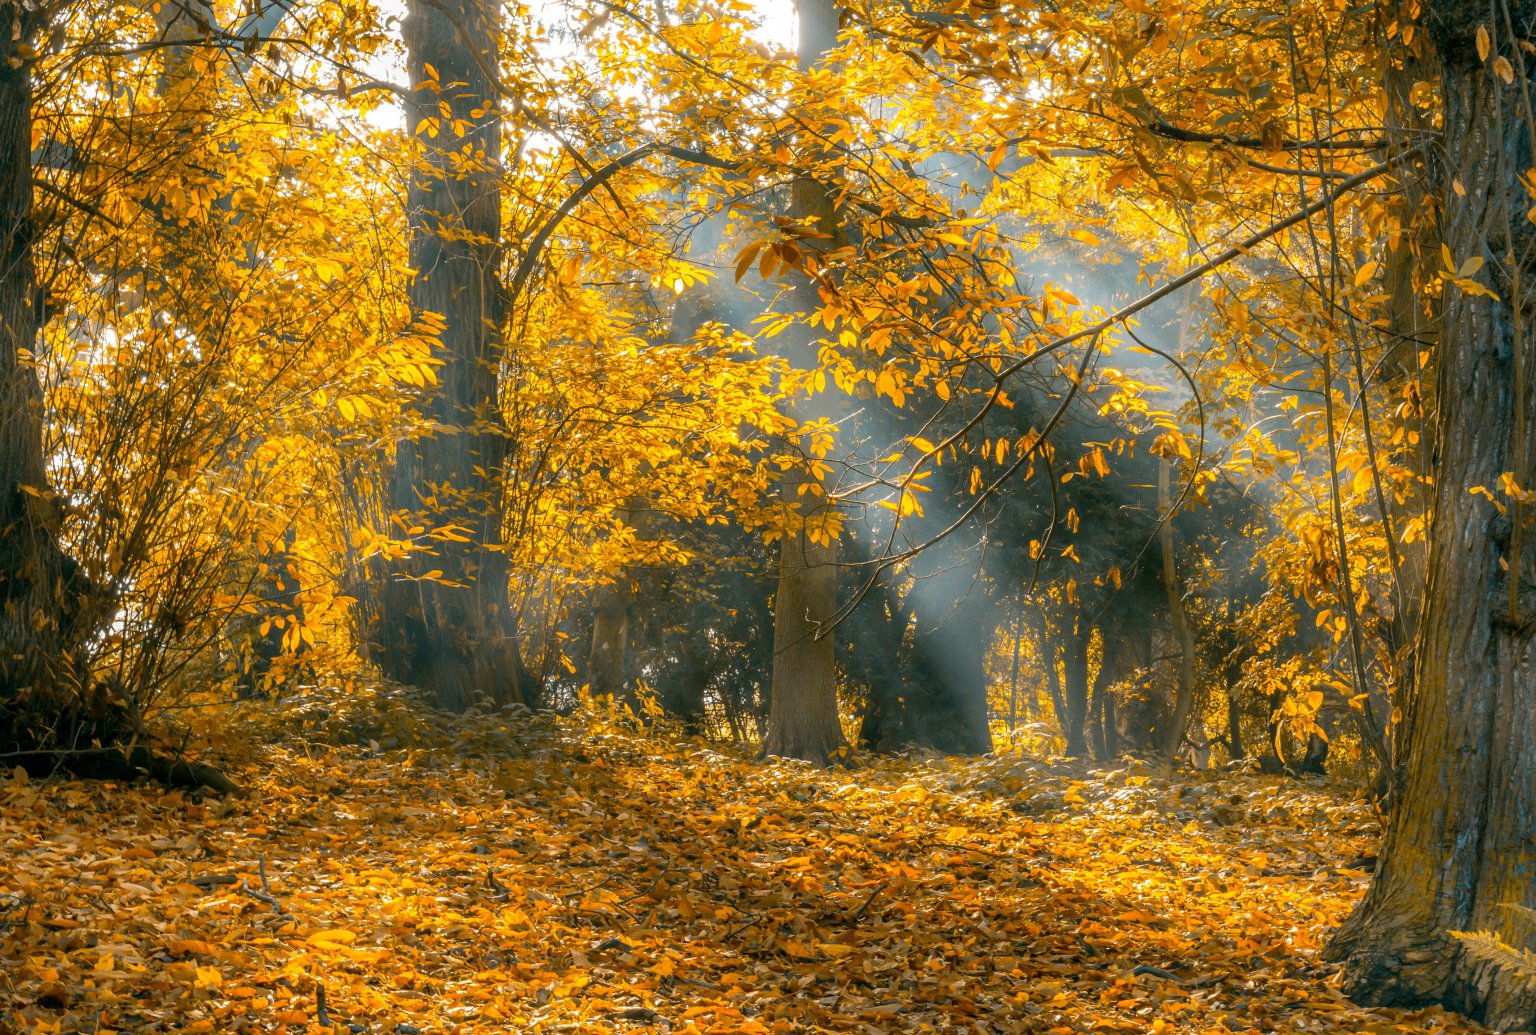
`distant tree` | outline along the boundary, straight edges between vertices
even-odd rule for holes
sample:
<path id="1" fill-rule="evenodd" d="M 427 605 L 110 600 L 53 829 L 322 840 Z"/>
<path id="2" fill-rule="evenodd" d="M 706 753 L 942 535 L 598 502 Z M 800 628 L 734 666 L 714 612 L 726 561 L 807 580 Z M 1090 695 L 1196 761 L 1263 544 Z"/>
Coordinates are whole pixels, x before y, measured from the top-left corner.
<path id="1" fill-rule="evenodd" d="M 771 706 L 763 753 L 824 762 L 845 744 L 838 707 L 834 624 L 838 579 L 836 539 L 828 535 L 827 518 L 834 505 L 823 482 L 807 463 L 795 463 L 786 474 L 781 491 L 786 509 L 795 517 L 782 539 L 774 611 Z M 807 263 L 831 246 L 837 233 L 833 187 L 806 170 L 792 182 L 789 218 L 806 232 Z M 832 0 L 800 0 L 799 11 L 799 62 L 802 72 L 813 70 L 837 44 L 838 12 Z M 810 267 L 787 274 L 792 278 L 790 294 L 802 320 L 794 332 L 806 339 L 789 345 L 797 367 L 813 370 L 818 364 L 815 347 L 817 335 L 808 318 L 821 308 L 819 282 Z"/>

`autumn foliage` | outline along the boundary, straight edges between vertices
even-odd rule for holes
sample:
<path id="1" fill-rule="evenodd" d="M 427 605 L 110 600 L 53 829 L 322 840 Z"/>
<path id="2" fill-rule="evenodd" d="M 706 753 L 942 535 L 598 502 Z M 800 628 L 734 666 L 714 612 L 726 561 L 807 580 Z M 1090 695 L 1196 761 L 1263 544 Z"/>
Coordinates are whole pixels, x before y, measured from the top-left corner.
<path id="1" fill-rule="evenodd" d="M 1361 893 L 1378 824 L 1364 802 L 1273 778 L 1187 775 L 1165 782 L 1137 762 L 1108 771 L 1020 758 L 878 762 L 850 775 L 787 762 L 763 766 L 736 752 L 618 729 L 590 713 L 560 723 L 512 716 L 437 721 L 332 701 L 333 713 L 297 707 L 263 730 L 277 741 L 246 756 L 260 771 L 247 798 L 219 799 L 143 787 L 11 779 L 0 791 L 0 826 L 10 850 L 0 888 L 0 955 L 12 963 L 0 998 L 0 1023 L 26 1031 L 742 1032 L 1466 1032 L 1477 1029 L 1441 1011 L 1367 1011 L 1349 1004 L 1317 957 L 1323 933 Z"/>
<path id="2" fill-rule="evenodd" d="M 165 0 L 144 4 L 0 0 L 0 763 L 7 856 L 0 859 L 1 1025 L 23 1030 L 535 1029 L 1088 1031 L 1468 1030 L 1442 1006 L 1510 1032 L 1535 1027 L 1536 530 L 1536 115 L 1529 97 L 1536 22 L 1532 0 L 1172 2 L 693 0 L 524 6 L 480 0 Z"/>

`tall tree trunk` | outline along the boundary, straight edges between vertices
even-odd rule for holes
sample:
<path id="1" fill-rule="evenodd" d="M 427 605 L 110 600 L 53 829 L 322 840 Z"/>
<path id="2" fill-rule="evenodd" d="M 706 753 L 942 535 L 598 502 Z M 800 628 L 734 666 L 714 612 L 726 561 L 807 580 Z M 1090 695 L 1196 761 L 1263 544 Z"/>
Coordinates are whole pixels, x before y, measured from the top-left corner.
<path id="1" fill-rule="evenodd" d="M 1042 665 L 1046 674 L 1047 691 L 1059 728 L 1066 730 L 1066 707 L 1061 684 L 1061 671 L 1059 665 L 1061 653 L 1060 645 L 1052 630 L 1049 619 L 1039 607 L 1034 612 L 1034 624 Z"/>
<path id="2" fill-rule="evenodd" d="M 1007 724 L 1010 741 L 1017 728 L 1020 692 L 1020 675 L 1022 644 L 1022 617 L 1016 614 L 1010 626 L 1010 634 L 1012 638 L 1009 684 L 1009 710 Z"/>
<path id="3" fill-rule="evenodd" d="M 851 617 L 850 635 L 844 639 L 845 669 L 851 681 L 864 687 L 865 697 L 857 739 L 861 747 L 876 751 L 890 750 L 903 745 L 905 736 L 903 698 L 909 691 L 902 661 L 907 652 L 904 643 L 911 619 L 894 588 L 883 578 Z"/>
<path id="4" fill-rule="evenodd" d="M 685 640 L 680 647 L 680 663 L 674 668 L 672 676 L 659 687 L 659 704 L 667 716 L 679 720 L 686 734 L 692 736 L 703 735 L 707 732 L 706 723 L 707 716 L 706 703 L 709 686 L 715 676 L 717 665 L 713 658 L 701 655 L 693 648 L 691 640 Z M 722 704 L 730 695 L 721 695 Z"/>
<path id="5" fill-rule="evenodd" d="M 1161 548 L 1162 578 L 1180 654 L 1176 692 L 1168 730 L 1162 745 L 1163 765 L 1171 768 L 1183 742 L 1194 706 L 1194 641 L 1184 604 L 1176 564 L 1170 479 L 1171 461 L 1164 458 L 1159 465 L 1159 508 L 1163 519 L 1159 534 Z"/>
<path id="6" fill-rule="evenodd" d="M 1119 745 L 1113 723 L 1115 712 L 1113 686 L 1127 675 L 1124 645 L 1118 635 L 1106 634 L 1101 630 L 1100 664 L 1092 682 L 1089 720 L 1095 758 L 1101 762 L 1107 762 L 1119 754 Z"/>
<path id="7" fill-rule="evenodd" d="M 42 299 L 35 273 L 32 210 L 31 116 L 32 98 L 32 42 L 40 26 L 33 5 L 0 0 L 0 745 L 22 748 L 54 746 L 55 735 L 73 738 L 64 717 L 77 715 L 85 688 L 74 662 L 75 567 L 62 551 L 58 538 L 60 507 L 50 490 L 44 459 L 43 398 L 32 355 L 41 325 Z"/>
<path id="8" fill-rule="evenodd" d="M 1085 729 L 1089 703 L 1089 682 L 1088 651 L 1091 632 L 1082 617 L 1077 616 L 1077 627 L 1066 635 L 1063 646 L 1063 694 L 1065 713 L 1061 717 L 1063 731 L 1067 744 L 1066 751 L 1069 756 L 1085 759 L 1089 756 Z"/>
<path id="9" fill-rule="evenodd" d="M 832 623 L 836 611 L 837 573 L 835 545 L 827 542 L 816 543 L 803 530 L 786 532 L 783 539 L 774 606 L 774 641 L 768 730 L 762 753 L 825 762 L 844 744 L 836 690 L 836 662 Z M 814 520 L 819 510 L 831 505 L 822 498 L 808 493 L 797 501 L 806 519 Z M 799 485 L 811 480 L 810 474 L 790 475 L 785 485 Z"/>
<path id="10" fill-rule="evenodd" d="M 774 614 L 774 640 L 768 732 L 763 744 L 764 755 L 781 755 L 823 762 L 844 745 L 836 694 L 836 652 L 832 624 L 837 598 L 837 557 L 835 541 L 815 541 L 802 529 L 787 531 L 782 540 Z M 836 45 L 837 15 L 832 0 L 799 0 L 799 61 L 802 72 L 813 68 Z M 833 199 L 827 187 L 809 175 L 802 175 L 793 184 L 789 217 L 799 224 L 812 226 L 829 236 L 836 232 Z M 782 493 L 786 502 L 805 520 L 814 521 L 831 506 L 818 479 L 808 470 L 799 469 L 784 479 Z M 793 273 L 795 306 L 803 315 L 815 312 L 821 305 L 816 280 L 802 273 Z M 805 367 L 817 363 L 814 332 L 804 324 L 797 329 L 806 339 L 790 344 L 792 358 Z"/>
<path id="11" fill-rule="evenodd" d="M 440 707 L 462 711 L 481 693 L 496 702 L 531 701 L 535 689 L 521 662 L 508 592 L 508 567 L 503 545 L 503 462 L 508 446 L 498 400 L 504 297 L 498 273 L 502 255 L 499 181 L 502 119 L 494 77 L 498 59 L 497 5 L 485 0 L 412 0 L 403 27 L 412 89 L 405 103 L 407 123 L 424 149 L 421 162 L 412 171 L 407 197 L 413 277 L 409 297 L 418 316 L 440 322 L 438 383 L 424 392 L 419 405 L 432 430 L 398 445 L 389 488 L 390 505 L 406 525 L 453 531 L 433 539 L 386 575 L 377 593 L 376 659 L 386 676 L 427 689 Z"/>
<path id="12" fill-rule="evenodd" d="M 1241 704 L 1236 689 L 1238 681 L 1241 677 L 1239 672 L 1233 670 L 1238 667 L 1229 663 L 1224 667 L 1227 702 L 1227 747 L 1229 759 L 1234 761 L 1246 758 L 1246 750 L 1242 739 L 1241 720 Z"/>
<path id="13" fill-rule="evenodd" d="M 1345 962 L 1345 987 L 1355 996 L 1387 1004 L 1444 1003 L 1505 1030 L 1536 1027 L 1536 989 L 1516 959 L 1466 947 L 1451 932 L 1493 932 L 1518 949 L 1536 945 L 1536 777 L 1536 559 L 1527 508 L 1514 507 L 1497 486 L 1507 472 L 1523 490 L 1535 486 L 1536 336 L 1531 332 L 1536 236 L 1524 213 L 1529 203 L 1516 177 L 1535 164 L 1525 76 L 1506 87 L 1491 62 L 1480 62 L 1476 40 L 1480 24 L 1491 32 L 1495 53 L 1523 71 L 1536 14 L 1533 0 L 1492 7 L 1461 0 L 1428 3 L 1425 18 L 1443 62 L 1445 180 L 1440 185 L 1444 239 L 1456 263 L 1479 257 L 1488 263 L 1478 277 L 1498 298 L 1445 287 L 1439 366 L 1440 456 L 1429 558 L 1429 588 L 1418 642 L 1416 683 L 1405 712 L 1394 808 L 1376 878 L 1366 898 L 1332 941 L 1328 954 Z M 1506 512 L 1468 489 L 1480 486 L 1499 496 Z"/>

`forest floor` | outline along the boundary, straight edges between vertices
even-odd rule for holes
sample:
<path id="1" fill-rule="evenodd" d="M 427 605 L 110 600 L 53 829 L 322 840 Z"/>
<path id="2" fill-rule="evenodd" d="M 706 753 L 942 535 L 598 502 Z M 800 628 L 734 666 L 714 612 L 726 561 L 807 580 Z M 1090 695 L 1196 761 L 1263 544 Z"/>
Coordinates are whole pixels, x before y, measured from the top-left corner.
<path id="1" fill-rule="evenodd" d="M 1020 758 L 887 760 L 849 771 L 761 763 L 685 741 L 625 734 L 578 719 L 422 720 L 394 707 L 360 716 L 312 705 L 274 719 L 232 772 L 249 793 L 221 800 L 153 787 L 0 776 L 0 1032 L 380 1032 L 866 1032 L 1479 1032 L 1452 1014 L 1358 1009 L 1342 997 L 1318 949 L 1369 881 L 1353 864 L 1374 851 L 1379 825 L 1367 806 L 1325 789 L 1258 776 L 1185 773 L 1165 782 L 1136 766 L 1105 772 Z"/>

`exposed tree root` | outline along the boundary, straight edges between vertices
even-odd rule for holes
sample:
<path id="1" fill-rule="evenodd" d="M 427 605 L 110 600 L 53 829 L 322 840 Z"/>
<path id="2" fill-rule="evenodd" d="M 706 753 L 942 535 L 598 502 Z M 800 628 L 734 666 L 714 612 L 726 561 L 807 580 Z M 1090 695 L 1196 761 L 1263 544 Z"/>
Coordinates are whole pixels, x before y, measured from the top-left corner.
<path id="1" fill-rule="evenodd" d="M 240 794 L 242 789 L 216 767 L 160 754 L 140 744 L 131 748 L 107 747 L 84 749 L 38 749 L 0 753 L 0 760 L 23 767 L 31 777 L 44 778 L 63 772 L 86 779 L 107 779 L 132 780 L 146 775 L 167 787 L 188 789 L 207 788 L 221 794 Z"/>

